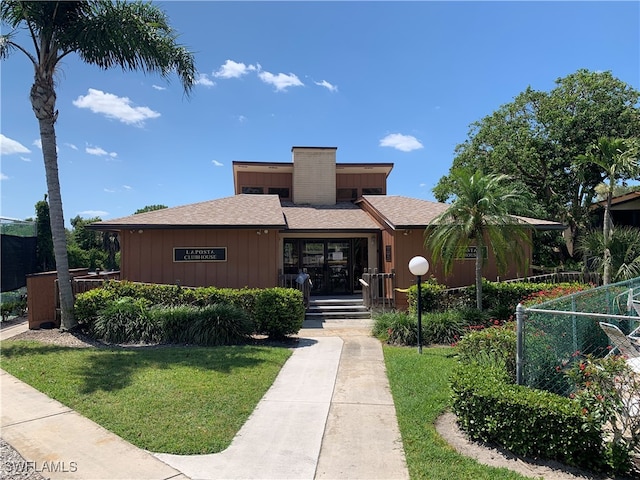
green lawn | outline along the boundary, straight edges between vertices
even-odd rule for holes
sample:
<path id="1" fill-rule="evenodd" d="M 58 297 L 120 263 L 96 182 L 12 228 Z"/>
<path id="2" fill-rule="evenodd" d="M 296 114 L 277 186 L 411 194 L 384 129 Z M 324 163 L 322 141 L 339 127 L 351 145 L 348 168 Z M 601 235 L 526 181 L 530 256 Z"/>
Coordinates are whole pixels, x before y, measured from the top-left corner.
<path id="1" fill-rule="evenodd" d="M 226 448 L 272 383 L 291 353 L 290 349 L 256 346 L 203 348 L 197 347 L 168 347 L 133 349 L 68 348 L 33 342 L 7 340 L 2 343 L 0 367 L 42 392 L 77 411 L 137 446 L 155 452 L 183 454 L 201 454 L 219 452 Z"/>
<path id="2" fill-rule="evenodd" d="M 415 348 L 384 346 L 384 352 L 386 365 L 411 479 L 448 480 L 457 479 L 489 480 L 500 479 L 522 479 L 526 478 L 512 471 L 485 466 L 459 454 L 442 439 L 435 430 L 434 424 L 439 415 L 445 411 L 450 403 L 449 376 L 456 361 L 454 357 L 455 349 L 448 347 L 422 349 L 424 353 L 420 356 Z"/>
<path id="3" fill-rule="evenodd" d="M 136 445 L 149 451 L 184 454 L 198 454 L 218 452 L 226 448 L 274 380 L 291 351 L 285 348 L 253 346 L 204 348 L 196 347 L 168 347 L 133 349 L 68 348 L 32 342 L 7 340 L 2 343 L 0 366 L 10 373 Z M 420 356 L 415 348 L 385 347 L 384 353 L 411 479 L 525 479 L 512 471 L 483 466 L 455 452 L 436 432 L 434 422 L 450 403 L 448 378 L 455 363 L 453 348 L 425 348 Z"/>

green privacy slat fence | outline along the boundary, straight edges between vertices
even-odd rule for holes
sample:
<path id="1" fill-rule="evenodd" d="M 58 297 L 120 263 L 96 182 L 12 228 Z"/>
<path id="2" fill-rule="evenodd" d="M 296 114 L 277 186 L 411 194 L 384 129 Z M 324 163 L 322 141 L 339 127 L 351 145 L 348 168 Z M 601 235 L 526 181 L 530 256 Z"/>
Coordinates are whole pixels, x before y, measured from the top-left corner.
<path id="1" fill-rule="evenodd" d="M 599 321 L 615 324 L 626 334 L 640 326 L 640 318 L 630 304 L 630 296 L 640 300 L 640 277 L 634 279 L 599 287 L 549 301 L 531 308 L 525 308 L 519 305 L 516 314 L 518 324 L 517 383 L 563 395 L 570 393 L 571 387 L 566 379 L 565 371 L 571 364 L 587 355 L 603 357 L 610 351 L 609 340 L 599 325 Z"/>

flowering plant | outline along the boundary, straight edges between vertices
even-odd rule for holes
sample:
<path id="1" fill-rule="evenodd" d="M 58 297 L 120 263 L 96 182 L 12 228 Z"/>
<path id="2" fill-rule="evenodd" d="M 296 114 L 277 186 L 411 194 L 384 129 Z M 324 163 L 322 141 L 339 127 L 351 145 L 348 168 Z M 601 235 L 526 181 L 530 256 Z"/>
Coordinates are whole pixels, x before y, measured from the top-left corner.
<path id="1" fill-rule="evenodd" d="M 583 415 L 601 425 L 605 431 L 607 463 L 615 472 L 627 472 L 631 467 L 631 457 L 633 452 L 640 453 L 640 376 L 631 370 L 623 356 L 609 356 L 605 358 L 595 358 L 588 356 L 573 363 L 566 374 L 575 382 L 576 390 L 569 397 L 580 403 Z"/>

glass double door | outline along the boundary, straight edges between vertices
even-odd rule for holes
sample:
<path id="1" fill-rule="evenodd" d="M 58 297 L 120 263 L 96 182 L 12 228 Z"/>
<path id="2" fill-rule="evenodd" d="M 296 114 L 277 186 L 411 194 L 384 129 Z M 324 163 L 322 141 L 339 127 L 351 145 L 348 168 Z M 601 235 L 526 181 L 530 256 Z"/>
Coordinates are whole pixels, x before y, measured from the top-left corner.
<path id="1" fill-rule="evenodd" d="M 347 294 L 353 292 L 351 269 L 352 271 L 352 241 L 348 239 L 320 239 L 316 240 L 298 239 L 286 239 L 284 246 L 285 271 L 302 270 L 308 273 L 312 282 L 311 293 L 317 295 Z"/>

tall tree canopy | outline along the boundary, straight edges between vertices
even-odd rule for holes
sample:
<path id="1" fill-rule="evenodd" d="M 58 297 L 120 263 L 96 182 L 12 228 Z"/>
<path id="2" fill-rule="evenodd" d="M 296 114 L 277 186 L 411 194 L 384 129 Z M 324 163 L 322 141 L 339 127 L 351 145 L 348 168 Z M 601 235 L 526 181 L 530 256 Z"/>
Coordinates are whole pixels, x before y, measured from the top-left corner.
<path id="1" fill-rule="evenodd" d="M 640 136 L 640 92 L 616 78 L 609 72 L 595 72 L 580 70 L 575 73 L 556 80 L 556 87 L 549 92 L 541 92 L 528 88 L 509 103 L 500 107 L 497 111 L 472 125 L 467 140 L 457 147 L 452 170 L 463 167 L 482 170 L 486 173 L 503 173 L 514 177 L 522 189 L 531 192 L 535 199 L 533 215 L 561 221 L 570 226 L 572 235 L 568 243 L 570 254 L 577 231 L 586 223 L 589 208 L 595 196 L 595 188 L 605 177 L 602 171 L 594 165 L 576 166 L 576 158 L 584 153 L 603 136 L 627 139 Z M 440 179 L 433 191 L 438 201 L 445 201 L 453 194 L 451 174 Z"/>
<path id="2" fill-rule="evenodd" d="M 177 42 L 177 36 L 169 24 L 166 14 L 160 9 L 148 3 L 117 1 L 33 1 L 3 0 L 0 4 L 0 21 L 9 26 L 10 32 L 0 35 L 0 60 L 15 51 L 25 54 L 34 67 L 34 78 L 30 93 L 30 101 L 39 124 L 49 201 L 51 225 L 59 285 L 62 325 L 62 329 L 71 329 L 77 324 L 73 316 L 73 296 L 71 288 L 62 203 L 58 171 L 55 124 L 58 114 L 54 78 L 62 59 L 74 52 L 85 62 L 103 68 L 120 67 L 124 70 L 141 70 L 167 77 L 174 72 L 178 75 L 186 93 L 189 93 L 195 82 L 195 63 L 193 54 Z M 16 33 L 19 28 L 25 29 L 29 41 L 23 46 L 16 42 Z"/>
<path id="3" fill-rule="evenodd" d="M 428 227 L 425 243 L 437 261 L 442 261 L 445 274 L 451 272 L 453 264 L 469 246 L 476 246 L 475 276 L 477 309 L 482 309 L 482 267 L 485 259 L 484 254 L 485 246 L 490 247 L 496 258 L 498 270 L 505 271 L 510 261 L 514 261 L 524 268 L 527 260 L 524 255 L 524 245 L 529 242 L 529 237 L 522 221 L 514 215 L 527 213 L 529 204 L 527 195 L 521 192 L 511 178 L 505 175 L 484 175 L 479 171 L 473 171 L 466 169 L 454 169 L 450 177 L 452 192 L 455 198 L 450 207 L 432 222 L 435 227 Z"/>

